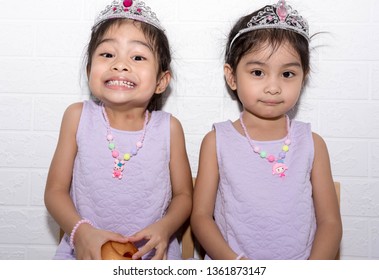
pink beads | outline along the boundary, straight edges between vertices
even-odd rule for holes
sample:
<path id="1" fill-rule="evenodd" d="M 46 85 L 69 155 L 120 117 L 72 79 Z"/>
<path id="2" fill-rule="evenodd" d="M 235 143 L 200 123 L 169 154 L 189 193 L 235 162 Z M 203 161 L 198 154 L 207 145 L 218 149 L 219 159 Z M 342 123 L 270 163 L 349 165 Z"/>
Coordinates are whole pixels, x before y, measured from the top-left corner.
<path id="1" fill-rule="evenodd" d="M 239 120 L 245 136 L 247 139 L 251 148 L 253 149 L 254 153 L 258 154 L 262 159 L 266 159 L 269 163 L 273 165 L 273 175 L 279 175 L 280 178 L 285 177 L 284 173 L 288 168 L 284 163 L 284 161 L 286 154 L 289 150 L 289 146 L 291 143 L 289 132 L 290 132 L 290 121 L 287 115 L 286 117 L 287 123 L 287 135 L 282 146 L 283 147 L 276 158 L 273 154 L 269 154 L 265 151 L 256 146 L 253 141 L 250 137 L 248 133 L 247 129 L 243 121 L 242 112 Z M 287 15 L 286 7 L 284 1 L 280 1 L 280 8 L 283 8 L 284 10 L 282 15 Z"/>
<path id="2" fill-rule="evenodd" d="M 112 157 L 114 158 L 118 158 L 119 154 L 120 153 L 116 150 L 113 150 L 112 153 Z"/>
<path id="3" fill-rule="evenodd" d="M 90 221 L 86 219 L 81 219 L 83 220 L 78 221 L 75 225 L 71 232 L 70 237 L 69 244 L 72 249 L 75 249 L 74 244 L 74 237 L 76 233 L 76 232 L 81 224 L 86 224 L 84 223 L 91 225 L 93 227 L 94 227 L 93 223 Z"/>
<path id="4" fill-rule="evenodd" d="M 128 161 L 133 157 L 137 155 L 138 150 L 142 148 L 146 133 L 146 129 L 149 117 L 149 113 L 147 109 L 145 112 L 145 115 L 142 134 L 138 142 L 132 147 L 130 152 L 124 153 L 121 154 L 117 149 L 116 151 L 116 145 L 114 141 L 114 138 L 112 134 L 108 116 L 105 109 L 104 104 L 102 104 L 102 111 L 104 118 L 106 122 L 107 131 L 106 138 L 108 142 L 108 147 L 111 152 L 111 154 L 114 159 L 115 164 L 113 168 L 113 178 L 121 179 L 123 176 L 124 164 Z M 130 3 L 131 6 L 133 1 L 124 1 L 124 3 L 129 2 L 125 4 L 127 5 Z"/>
<path id="5" fill-rule="evenodd" d="M 267 157 L 267 160 L 270 162 L 274 162 L 275 160 L 275 156 L 271 155 Z"/>

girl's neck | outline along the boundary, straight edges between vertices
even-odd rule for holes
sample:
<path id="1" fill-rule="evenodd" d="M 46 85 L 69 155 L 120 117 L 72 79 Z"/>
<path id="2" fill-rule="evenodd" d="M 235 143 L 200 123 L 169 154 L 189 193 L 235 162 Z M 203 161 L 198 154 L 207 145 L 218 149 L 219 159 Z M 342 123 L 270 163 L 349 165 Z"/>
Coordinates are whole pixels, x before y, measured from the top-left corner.
<path id="1" fill-rule="evenodd" d="M 108 118 L 110 126 L 115 129 L 129 131 L 138 131 L 143 129 L 143 124 L 144 122 L 146 109 L 140 108 L 136 108 L 128 110 L 120 110 L 120 108 L 116 108 L 105 106 L 107 105 L 101 104 L 103 105 Z"/>
<path id="2" fill-rule="evenodd" d="M 241 116 L 251 138 L 257 141 L 267 141 L 278 140 L 282 139 L 287 136 L 289 132 L 287 128 L 287 116 L 283 115 L 277 118 L 273 119 L 268 119 L 260 118 L 254 115 L 244 111 Z M 240 127 L 238 130 L 244 134 L 240 125 L 238 121 L 234 123 Z"/>

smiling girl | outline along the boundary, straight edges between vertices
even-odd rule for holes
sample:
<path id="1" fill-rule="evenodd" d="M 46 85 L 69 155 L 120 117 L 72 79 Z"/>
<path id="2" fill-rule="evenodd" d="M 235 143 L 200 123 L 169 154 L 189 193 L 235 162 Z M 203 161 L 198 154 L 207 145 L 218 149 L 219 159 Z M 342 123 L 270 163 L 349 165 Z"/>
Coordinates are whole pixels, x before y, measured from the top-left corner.
<path id="1" fill-rule="evenodd" d="M 176 118 L 161 110 L 161 99 L 169 84 L 171 76 L 170 68 L 171 56 L 168 42 L 164 31 L 154 13 L 141 1 L 133 1 L 114 1 L 101 12 L 94 24 L 87 52 L 87 69 L 88 82 L 91 93 L 91 100 L 70 105 L 64 114 L 58 143 L 49 171 L 45 193 L 45 204 L 51 215 L 66 233 L 58 247 L 54 259 L 101 259 L 101 246 L 109 240 L 121 242 L 133 241 L 139 248 L 139 252 L 133 255 L 134 259 L 181 259 L 180 248 L 174 234 L 189 216 L 192 202 L 192 182 L 182 126 Z"/>

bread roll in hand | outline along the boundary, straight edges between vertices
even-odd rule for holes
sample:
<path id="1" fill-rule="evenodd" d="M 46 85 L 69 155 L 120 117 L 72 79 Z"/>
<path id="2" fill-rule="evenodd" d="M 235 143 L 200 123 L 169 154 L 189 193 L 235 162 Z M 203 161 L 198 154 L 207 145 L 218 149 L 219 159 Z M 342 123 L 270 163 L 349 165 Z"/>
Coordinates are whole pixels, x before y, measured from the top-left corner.
<path id="1" fill-rule="evenodd" d="M 121 243 L 113 241 L 109 241 L 105 243 L 104 243 L 101 249 L 101 255 L 103 260 L 132 260 L 132 257 L 138 250 L 132 242 Z"/>

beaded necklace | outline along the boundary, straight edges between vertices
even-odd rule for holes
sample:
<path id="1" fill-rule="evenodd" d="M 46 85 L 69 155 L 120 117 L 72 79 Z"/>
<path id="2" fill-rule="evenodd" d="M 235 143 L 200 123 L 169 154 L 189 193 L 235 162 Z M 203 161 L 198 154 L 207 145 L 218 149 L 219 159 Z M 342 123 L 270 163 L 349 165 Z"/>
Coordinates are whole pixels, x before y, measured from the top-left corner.
<path id="1" fill-rule="evenodd" d="M 248 133 L 247 129 L 243 121 L 242 113 L 241 112 L 240 119 L 240 123 L 243 129 L 245 136 L 254 152 L 255 153 L 259 155 L 262 159 L 266 159 L 268 162 L 272 164 L 272 175 L 277 175 L 281 178 L 285 177 L 286 175 L 284 174 L 287 169 L 288 171 L 288 166 L 284 164 L 284 160 L 286 156 L 286 154 L 289 150 L 289 145 L 291 144 L 291 140 L 289 139 L 290 123 L 288 116 L 286 116 L 287 126 L 287 136 L 285 137 L 284 144 L 282 147 L 282 151 L 278 154 L 278 157 L 273 156 L 275 155 L 269 154 L 265 151 L 261 150 L 260 147 L 255 145 L 253 141 L 250 137 Z"/>
<path id="2" fill-rule="evenodd" d="M 102 111 L 104 118 L 106 122 L 107 129 L 107 133 L 106 138 L 108 142 L 108 148 L 110 149 L 112 157 L 115 159 L 114 162 L 113 172 L 112 174 L 113 178 L 122 179 L 124 167 L 125 163 L 138 154 L 138 151 L 142 148 L 146 133 L 146 129 L 148 121 L 149 114 L 147 109 L 145 113 L 145 117 L 142 134 L 139 140 L 131 150 L 132 151 L 122 154 L 117 150 L 114 140 L 114 136 L 112 135 L 111 130 L 109 119 L 105 110 L 104 104 L 102 104 Z"/>

